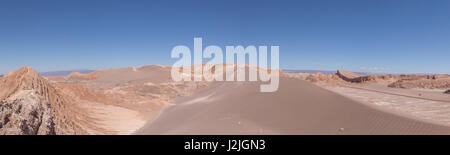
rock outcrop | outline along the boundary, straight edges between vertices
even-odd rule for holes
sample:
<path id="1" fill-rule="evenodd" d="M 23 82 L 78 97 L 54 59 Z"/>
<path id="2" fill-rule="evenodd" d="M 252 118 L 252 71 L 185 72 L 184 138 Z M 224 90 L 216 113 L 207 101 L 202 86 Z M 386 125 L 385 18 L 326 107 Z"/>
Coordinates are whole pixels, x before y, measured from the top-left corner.
<path id="1" fill-rule="evenodd" d="M 307 76 L 305 80 L 312 82 L 324 82 L 328 84 L 335 85 L 337 85 L 346 81 L 344 81 L 336 74 L 332 74 L 324 75 L 324 74 L 320 72 L 315 74 L 309 74 L 311 75 Z"/>
<path id="2" fill-rule="evenodd" d="M 434 79 L 432 80 L 442 79 L 446 79 L 450 78 L 450 75 L 442 74 L 434 74 L 436 75 L 432 75 L 428 76 L 428 79 Z"/>
<path id="3" fill-rule="evenodd" d="M 372 81 L 386 81 L 391 79 L 394 78 L 393 76 L 389 74 L 385 75 L 371 75 L 365 76 L 355 73 L 348 71 L 342 70 L 338 70 L 336 74 L 338 76 L 345 81 L 355 83 L 362 83 Z"/>
<path id="4" fill-rule="evenodd" d="M 360 82 L 362 76 L 358 74 L 351 72 L 343 70 L 338 70 L 336 74 L 341 78 L 346 81 L 351 82 Z"/>
<path id="5" fill-rule="evenodd" d="M 89 80 L 96 79 L 97 77 L 98 72 L 94 72 L 86 74 L 83 74 L 79 72 L 74 72 L 70 73 L 67 77 L 66 75 L 66 80 L 74 81 L 78 81 Z"/>
<path id="6" fill-rule="evenodd" d="M 445 79 L 429 79 L 423 78 L 421 79 L 401 79 L 388 85 L 388 87 L 397 88 L 417 88 L 436 89 L 449 89 L 450 87 L 450 80 L 449 78 Z"/>
<path id="7" fill-rule="evenodd" d="M 28 135 L 39 134 L 82 134 L 83 132 L 72 120 L 75 116 L 71 109 L 72 109 L 71 101 L 57 91 L 53 85 L 45 79 L 39 76 L 39 74 L 29 67 L 22 67 L 21 69 L 9 73 L 0 79 L 0 134 Z"/>

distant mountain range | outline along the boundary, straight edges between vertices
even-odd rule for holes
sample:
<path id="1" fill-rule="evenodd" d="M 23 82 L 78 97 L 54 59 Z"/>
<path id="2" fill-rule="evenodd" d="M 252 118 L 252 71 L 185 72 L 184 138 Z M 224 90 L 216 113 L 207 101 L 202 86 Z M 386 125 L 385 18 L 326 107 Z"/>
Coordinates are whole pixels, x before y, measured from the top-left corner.
<path id="1" fill-rule="evenodd" d="M 87 74 L 95 71 L 97 70 L 80 69 L 76 69 L 78 70 L 71 70 L 57 71 L 43 72 L 39 72 L 39 75 L 42 76 L 66 76 L 73 72 L 78 72 L 83 74 Z M 4 75 L 5 74 L 0 74 L 0 77 L 3 77 Z"/>
<path id="2" fill-rule="evenodd" d="M 283 72 L 288 73 L 305 73 L 314 74 L 320 72 L 326 75 L 330 74 L 334 74 L 338 72 L 337 71 L 321 70 L 292 70 L 287 69 L 283 70 Z M 361 75 L 381 75 L 384 73 L 378 73 L 362 72 L 353 72 Z"/>
<path id="3" fill-rule="evenodd" d="M 66 76 L 73 72 L 78 72 L 83 74 L 87 74 L 96 71 L 96 70 L 81 69 L 79 70 L 75 70 L 59 71 L 41 72 L 38 73 L 42 76 Z M 283 72 L 288 73 L 305 73 L 314 74 L 320 72 L 326 75 L 330 74 L 334 74 L 338 71 L 322 70 L 300 70 L 284 69 Z M 382 75 L 387 73 L 380 73 L 362 72 L 353 72 L 362 75 Z M 429 74 L 423 73 L 415 73 L 418 74 L 422 75 L 427 75 Z M 2 77 L 5 75 L 1 75 L 0 73 L 0 77 Z M 398 74 L 393 74 L 396 75 Z"/>
<path id="4" fill-rule="evenodd" d="M 332 74 L 336 73 L 336 71 L 332 71 L 318 70 L 283 70 L 283 72 L 288 73 L 305 73 L 314 74 L 320 72 L 324 74 Z"/>
<path id="5" fill-rule="evenodd" d="M 94 70 L 86 70 L 83 69 L 79 70 L 74 70 L 62 71 L 58 71 L 44 72 L 40 72 L 38 73 L 42 76 L 66 76 L 73 72 L 78 72 L 84 74 L 90 73 L 96 71 Z"/>

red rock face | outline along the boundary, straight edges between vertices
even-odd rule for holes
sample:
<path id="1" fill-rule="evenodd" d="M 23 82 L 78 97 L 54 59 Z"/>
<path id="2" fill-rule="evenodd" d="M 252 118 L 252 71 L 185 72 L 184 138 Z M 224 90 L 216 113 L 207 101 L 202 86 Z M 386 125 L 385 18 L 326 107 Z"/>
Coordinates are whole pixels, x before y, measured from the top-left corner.
<path id="1" fill-rule="evenodd" d="M 11 72 L 4 76 L 0 82 L 0 106 L 1 111 L 0 134 L 74 134 L 81 132 L 71 119 L 74 115 L 71 111 L 70 101 L 62 95 L 45 79 L 39 76 L 39 74 L 29 67 L 24 67 L 16 71 Z"/>

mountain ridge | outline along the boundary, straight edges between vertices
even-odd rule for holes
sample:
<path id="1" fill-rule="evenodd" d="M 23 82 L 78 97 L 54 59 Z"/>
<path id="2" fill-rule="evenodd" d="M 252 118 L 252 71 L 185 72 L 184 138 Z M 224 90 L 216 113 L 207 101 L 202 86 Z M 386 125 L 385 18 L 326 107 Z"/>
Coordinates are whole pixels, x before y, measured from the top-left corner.
<path id="1" fill-rule="evenodd" d="M 74 122 L 75 115 L 72 110 L 71 100 L 62 94 L 48 81 L 40 76 L 36 71 L 29 67 L 25 66 L 18 70 L 10 72 L 0 79 L 0 105 L 2 112 L 0 118 L 0 133 L 5 134 L 76 134 L 84 132 Z"/>

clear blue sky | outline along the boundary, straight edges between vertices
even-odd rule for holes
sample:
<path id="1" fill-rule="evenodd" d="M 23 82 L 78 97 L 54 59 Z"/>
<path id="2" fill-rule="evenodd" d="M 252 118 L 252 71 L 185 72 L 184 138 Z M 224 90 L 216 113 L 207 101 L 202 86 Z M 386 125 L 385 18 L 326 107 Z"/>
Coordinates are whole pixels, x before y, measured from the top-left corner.
<path id="1" fill-rule="evenodd" d="M 77 69 L 97 69 L 155 64 L 172 65 L 176 60 L 170 58 L 171 49 L 177 45 L 189 45 L 192 49 L 193 37 L 202 37 L 204 46 L 211 45 L 218 45 L 224 48 L 225 45 L 280 45 L 280 67 L 284 69 L 310 69 L 333 70 L 341 68 L 354 71 L 405 73 L 450 73 L 450 0 L 331 0 L 285 1 L 275 0 L 269 1 L 217 0 L 193 1 L 178 1 L 168 0 L 162 1 L 70 0 L 1 0 L 0 5 L 0 74 L 27 65 L 39 71 L 47 71 Z"/>

